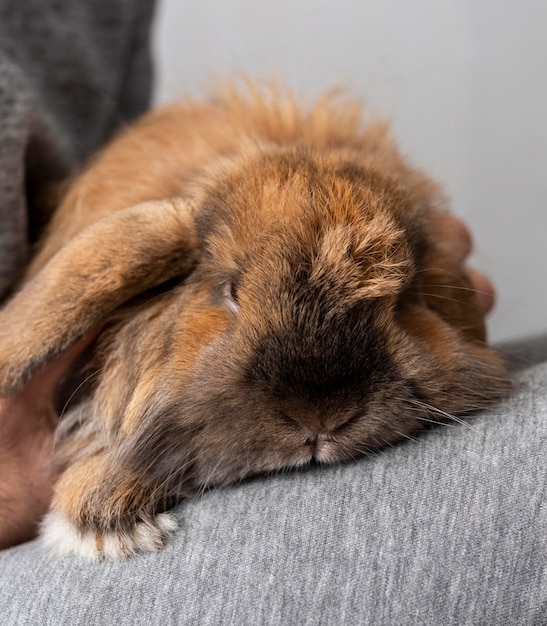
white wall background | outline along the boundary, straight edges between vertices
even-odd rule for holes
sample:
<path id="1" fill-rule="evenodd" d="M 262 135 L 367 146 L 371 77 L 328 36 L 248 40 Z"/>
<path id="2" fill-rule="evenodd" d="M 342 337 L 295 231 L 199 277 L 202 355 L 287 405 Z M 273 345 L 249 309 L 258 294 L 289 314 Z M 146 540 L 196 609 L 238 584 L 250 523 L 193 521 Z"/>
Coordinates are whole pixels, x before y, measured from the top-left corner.
<path id="1" fill-rule="evenodd" d="M 472 262 L 493 277 L 498 289 L 498 304 L 490 322 L 490 335 L 494 341 L 547 329 L 547 0 L 299 0 L 160 0 L 155 28 L 155 50 L 157 69 L 156 102 L 165 102 L 187 93 L 202 94 L 214 73 L 246 72 L 263 78 L 275 73 L 299 92 L 312 96 L 333 85 L 344 85 L 366 100 L 371 108 L 392 118 L 399 145 L 414 161 L 443 183 L 452 201 L 453 211 L 464 218 L 474 231 L 476 246 Z"/>

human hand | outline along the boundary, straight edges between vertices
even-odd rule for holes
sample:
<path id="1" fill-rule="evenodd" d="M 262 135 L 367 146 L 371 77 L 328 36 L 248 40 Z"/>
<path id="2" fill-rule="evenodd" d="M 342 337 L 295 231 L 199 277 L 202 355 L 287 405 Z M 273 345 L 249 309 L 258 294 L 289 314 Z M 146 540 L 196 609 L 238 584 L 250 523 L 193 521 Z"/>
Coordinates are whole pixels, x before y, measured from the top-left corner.
<path id="1" fill-rule="evenodd" d="M 458 218 L 448 213 L 437 214 L 433 226 L 433 231 L 439 247 L 457 262 L 463 263 L 472 251 L 472 236 L 467 226 Z M 493 309 L 495 302 L 495 290 L 491 281 L 483 274 L 474 268 L 466 267 L 466 271 L 476 291 L 476 297 L 479 305 L 486 314 Z"/>
<path id="2" fill-rule="evenodd" d="M 0 550 L 30 539 L 37 533 L 37 522 L 47 510 L 51 498 L 55 475 L 50 463 L 55 431 L 58 419 L 53 403 L 56 388 L 67 369 L 93 338 L 89 336 L 82 340 L 69 351 L 40 370 L 22 390 L 9 396 L 0 396 L 0 517 Z"/>

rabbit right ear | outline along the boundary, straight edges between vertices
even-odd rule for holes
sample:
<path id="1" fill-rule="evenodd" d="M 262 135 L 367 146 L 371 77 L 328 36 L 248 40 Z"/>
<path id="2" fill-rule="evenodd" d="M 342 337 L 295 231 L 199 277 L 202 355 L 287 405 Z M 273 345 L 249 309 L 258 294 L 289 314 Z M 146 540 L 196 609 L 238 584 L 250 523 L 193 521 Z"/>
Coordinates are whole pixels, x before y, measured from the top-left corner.
<path id="1" fill-rule="evenodd" d="M 199 243 L 190 207 L 181 199 L 176 198 L 143 203 L 109 215 L 82 231 L 56 254 L 47 265 L 16 294 L 0 312 L 0 392 L 9 393 L 22 387 L 34 370 L 53 357 L 63 352 L 102 321 L 107 315 L 134 295 L 176 276 L 188 274 L 197 261 Z"/>

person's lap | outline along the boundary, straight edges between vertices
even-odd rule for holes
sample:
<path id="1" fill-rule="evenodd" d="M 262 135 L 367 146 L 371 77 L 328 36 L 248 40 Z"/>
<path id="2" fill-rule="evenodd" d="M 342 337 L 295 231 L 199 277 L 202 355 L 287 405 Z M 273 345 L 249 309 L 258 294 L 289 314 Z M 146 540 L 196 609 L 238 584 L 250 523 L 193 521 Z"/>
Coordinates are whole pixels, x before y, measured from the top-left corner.
<path id="1" fill-rule="evenodd" d="M 512 347 L 522 368 L 530 359 L 537 364 L 520 372 L 514 394 L 504 404 L 461 423 L 435 428 L 406 443 L 344 466 L 317 468 L 263 478 L 205 494 L 202 498 L 185 502 L 177 508 L 182 528 L 162 551 L 119 562 L 91 564 L 76 558 L 59 558 L 45 551 L 38 540 L 0 553 L 0 615 L 2 624 L 88 624 L 145 625 L 164 624 L 544 624 L 547 618 L 547 465 L 544 461 L 547 442 L 547 337 Z"/>

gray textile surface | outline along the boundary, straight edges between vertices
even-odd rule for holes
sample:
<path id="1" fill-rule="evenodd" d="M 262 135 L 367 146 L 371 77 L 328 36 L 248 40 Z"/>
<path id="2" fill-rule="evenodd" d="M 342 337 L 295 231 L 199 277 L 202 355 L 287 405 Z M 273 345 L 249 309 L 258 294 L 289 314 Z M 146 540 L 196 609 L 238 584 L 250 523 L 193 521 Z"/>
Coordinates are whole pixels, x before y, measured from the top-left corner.
<path id="1" fill-rule="evenodd" d="M 107 138 L 117 126 L 141 113 L 148 104 L 151 71 L 148 47 L 148 33 L 154 0 L 0 0 L 0 300 L 24 266 L 29 250 L 29 227 L 33 222 L 32 208 L 27 205 L 27 196 L 43 183 L 64 177 Z"/>
<path id="2" fill-rule="evenodd" d="M 472 418 L 468 423 L 436 428 L 417 439 L 347 465 L 273 476 L 217 491 L 181 505 L 177 511 L 184 527 L 163 551 L 122 562 L 90 565 L 76 558 L 58 558 L 44 551 L 38 541 L 0 553 L 0 623 L 4 625 L 199 625 L 432 625 L 546 625 L 547 613 L 547 362 L 522 371 L 515 394 L 503 405 Z M 547 361 L 547 337 L 532 342 L 535 362 Z M 521 349 L 520 362 L 527 356 Z"/>

